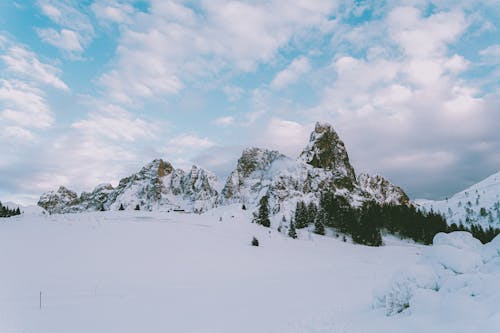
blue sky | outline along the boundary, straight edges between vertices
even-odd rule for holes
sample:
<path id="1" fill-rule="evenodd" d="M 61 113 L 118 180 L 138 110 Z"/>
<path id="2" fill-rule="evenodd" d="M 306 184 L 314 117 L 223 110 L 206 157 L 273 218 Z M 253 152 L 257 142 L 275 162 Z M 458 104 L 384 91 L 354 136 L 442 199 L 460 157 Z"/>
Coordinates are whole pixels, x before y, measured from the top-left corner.
<path id="1" fill-rule="evenodd" d="M 116 182 L 156 157 L 161 157 L 184 169 L 194 163 L 213 171 L 222 179 L 233 169 L 243 147 L 254 146 L 276 149 L 294 158 L 306 144 L 308 135 L 316 121 L 329 121 L 344 139 L 356 171 L 382 174 L 405 189 L 412 197 L 443 198 L 500 169 L 500 88 L 500 1 L 334 1 L 330 0 L 252 1 L 159 1 L 98 0 L 92 1 L 37 0 L 0 2 L 0 200 L 34 203 L 41 193 L 64 185 L 77 191 L 90 190 L 99 183 Z"/>

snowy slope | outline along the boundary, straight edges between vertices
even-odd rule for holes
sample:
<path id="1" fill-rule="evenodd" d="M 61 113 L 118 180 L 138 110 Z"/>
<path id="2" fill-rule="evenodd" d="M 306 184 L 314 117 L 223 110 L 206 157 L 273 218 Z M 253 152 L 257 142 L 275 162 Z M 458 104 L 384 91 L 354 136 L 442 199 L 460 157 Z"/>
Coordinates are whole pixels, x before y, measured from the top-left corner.
<path id="1" fill-rule="evenodd" d="M 202 215 L 138 211 L 116 211 L 55 215 L 13 217 L 0 222 L 0 332 L 12 333 L 31 332 L 41 333 L 176 332 L 344 332 L 496 332 L 499 326 L 499 239 L 492 245 L 463 246 L 473 242 L 455 238 L 438 242 L 439 248 L 408 244 L 394 239 L 386 239 L 387 246 L 376 248 L 354 245 L 332 238 L 308 234 L 302 230 L 298 240 L 294 240 L 267 228 L 250 223 L 250 212 L 241 210 L 240 205 L 212 209 Z M 400 299 L 409 302 L 410 307 L 402 312 L 387 316 L 387 306 Z M 438 279 L 440 291 L 430 290 L 426 281 Z M 254 235 L 260 240 L 259 248 L 248 245 Z M 38 307 L 42 291 L 42 309 Z M 460 274 L 450 268 L 465 272 Z"/>
<path id="2" fill-rule="evenodd" d="M 500 227 L 500 172 L 492 175 L 480 182 L 460 192 L 445 200 L 437 201 L 420 199 L 415 201 L 419 206 L 428 211 L 431 210 L 442 213 L 449 224 L 454 223 L 458 225 L 461 223 L 465 225 L 477 224 L 485 227 L 492 226 L 498 228 Z"/>

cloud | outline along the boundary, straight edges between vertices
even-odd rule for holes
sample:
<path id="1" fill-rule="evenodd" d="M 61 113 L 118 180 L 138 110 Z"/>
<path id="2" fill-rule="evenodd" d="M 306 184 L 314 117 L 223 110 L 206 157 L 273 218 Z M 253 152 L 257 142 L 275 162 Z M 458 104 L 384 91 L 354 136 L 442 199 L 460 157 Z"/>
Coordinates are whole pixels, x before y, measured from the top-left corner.
<path id="1" fill-rule="evenodd" d="M 410 194 L 415 195 L 433 192 L 434 196 L 449 195 L 452 190 L 459 190 L 462 185 L 449 175 L 463 174 L 463 164 L 470 154 L 464 145 L 484 140 L 484 133 L 492 133 L 491 122 L 494 109 L 477 87 L 461 78 L 471 65 L 464 57 L 453 53 L 450 47 L 467 31 L 470 21 L 461 10 L 439 11 L 425 17 L 419 9 L 407 7 L 396 7 L 379 23 L 366 23 L 369 28 L 377 27 L 370 35 L 376 43 L 367 43 L 364 49 L 366 56 L 336 55 L 328 70 L 333 80 L 325 87 L 322 103 L 302 113 L 310 119 L 330 121 L 345 141 L 353 162 L 358 169 L 386 175 L 400 185 L 411 189 Z M 358 36 L 349 35 L 336 37 L 334 42 L 342 44 L 342 38 L 353 38 L 356 44 Z"/>
<path id="2" fill-rule="evenodd" d="M 158 133 L 159 129 L 155 124 L 148 123 L 120 107 L 115 105 L 96 102 L 97 110 L 90 113 L 85 119 L 74 122 L 71 127 L 89 135 L 99 137 L 105 139 L 129 142 L 133 142 L 139 139 L 152 138 Z"/>
<path id="3" fill-rule="evenodd" d="M 21 142 L 33 142 L 36 140 L 35 136 L 32 132 L 21 127 L 15 126 L 8 126 L 3 129 L 1 136 L 5 138 L 17 140 L 21 140 Z"/>
<path id="4" fill-rule="evenodd" d="M 18 77 L 24 77 L 37 82 L 49 85 L 62 90 L 69 90 L 68 86 L 60 79 L 61 71 L 57 68 L 51 65 L 42 63 L 38 59 L 36 54 L 19 45 L 11 43 L 4 54 L 0 56 L 0 60 L 4 62 L 7 72 L 14 74 Z"/>
<path id="5" fill-rule="evenodd" d="M 130 22 L 131 16 L 135 13 L 134 7 L 126 3 L 121 3 L 117 1 L 111 0 L 99 0 L 94 2 L 91 6 L 91 8 L 95 16 L 102 22 L 106 22 L 117 23 L 121 24 Z"/>
<path id="6" fill-rule="evenodd" d="M 322 32 L 316 28 L 329 22 L 329 14 L 337 7 L 334 2 L 325 0 L 307 1 L 295 0 L 288 2 L 285 9 L 279 1 L 249 3 L 217 1 L 202 1 L 196 11 L 185 4 L 181 4 L 170 1 L 152 1 L 147 13 L 139 13 L 132 15 L 130 23 L 122 26 L 116 58 L 113 62 L 113 68 L 101 76 L 99 82 L 108 92 L 109 96 L 122 103 L 133 103 L 143 98 L 165 98 L 166 95 L 179 93 L 188 83 L 206 77 L 213 77 L 223 71 L 236 72 L 245 72 L 254 71 L 258 64 L 271 62 L 281 48 L 302 37 L 305 32 L 313 29 L 317 32 Z"/>
<path id="7" fill-rule="evenodd" d="M 286 68 L 277 74 L 274 78 L 271 83 L 271 87 L 275 89 L 282 89 L 291 84 L 295 83 L 300 79 L 302 75 L 307 73 L 311 70 L 311 66 L 307 57 L 300 57 L 294 60 L 293 60 L 291 64 Z"/>
<path id="8" fill-rule="evenodd" d="M 499 64 L 500 62 L 500 44 L 494 44 L 496 45 L 491 45 L 484 49 L 479 52 L 480 55 L 487 63 L 492 64 Z"/>
<path id="9" fill-rule="evenodd" d="M 92 40 L 95 34 L 94 28 L 88 16 L 84 7 L 73 2 L 62 0 L 38 0 L 38 5 L 42 13 L 60 27 L 59 31 L 52 28 L 41 28 L 35 29 L 42 40 L 66 52 L 67 55 L 73 57 L 82 53 Z"/>
<path id="10" fill-rule="evenodd" d="M 307 144 L 309 136 L 313 127 L 312 125 L 305 125 L 292 121 L 275 118 L 272 118 L 267 124 L 263 131 L 259 136 L 255 138 L 255 144 L 263 148 L 268 148 L 277 150 L 293 158 L 297 157 L 298 155 Z"/>
<path id="11" fill-rule="evenodd" d="M 216 144 L 207 138 L 202 138 L 195 135 L 184 134 L 173 138 L 167 143 L 172 147 L 166 149 L 187 149 L 185 148 L 192 149 L 203 149 L 210 148 L 216 145 Z"/>
<path id="12" fill-rule="evenodd" d="M 20 81 L 10 80 L 0 80 L 0 118 L 3 124 L 8 123 L 14 124 L 25 127 L 38 128 L 46 128 L 52 126 L 54 119 L 52 113 L 44 97 L 44 93 L 40 90 Z"/>
<path id="13" fill-rule="evenodd" d="M 79 34 L 72 30 L 63 29 L 59 32 L 52 28 L 48 28 L 44 29 L 36 29 L 39 36 L 43 41 L 56 47 L 70 52 L 83 52 L 83 47 L 80 42 L 80 38 Z"/>
<path id="14" fill-rule="evenodd" d="M 227 126 L 231 125 L 235 123 L 235 121 L 234 117 L 230 116 L 224 116 L 226 117 L 221 117 L 214 120 L 214 124 L 221 126 Z"/>

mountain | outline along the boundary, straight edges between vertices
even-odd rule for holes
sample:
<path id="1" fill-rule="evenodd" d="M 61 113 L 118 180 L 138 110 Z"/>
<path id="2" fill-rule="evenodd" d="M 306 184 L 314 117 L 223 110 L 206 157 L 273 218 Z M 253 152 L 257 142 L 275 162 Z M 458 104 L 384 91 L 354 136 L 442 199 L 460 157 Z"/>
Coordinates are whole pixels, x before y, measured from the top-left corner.
<path id="1" fill-rule="evenodd" d="M 484 227 L 492 226 L 497 228 L 500 227 L 500 171 L 494 174 L 447 199 L 438 201 L 421 199 L 414 201 L 424 210 L 438 212 L 445 216 L 448 224 L 456 223 L 458 226 L 461 222 L 464 226 L 477 225 Z"/>
<path id="2" fill-rule="evenodd" d="M 276 151 L 258 148 L 248 148 L 243 151 L 234 171 L 228 177 L 221 192 L 217 191 L 217 178 L 211 173 L 194 165 L 189 172 L 174 168 L 169 162 L 158 159 L 153 161 L 134 174 L 121 180 L 116 188 L 109 184 L 100 184 L 91 193 L 83 192 L 80 196 L 64 187 L 42 195 L 38 205 L 53 213 L 62 213 L 104 210 L 118 210 L 121 205 L 126 209 L 133 209 L 137 205 L 146 210 L 167 210 L 179 208 L 192 212 L 203 212 L 215 207 L 238 203 L 251 206 L 255 206 L 263 196 L 268 195 L 272 214 L 291 214 L 294 210 L 297 201 L 301 200 L 318 203 L 321 192 L 328 190 L 343 196 L 354 206 L 360 206 L 364 201 L 373 200 L 379 203 L 408 204 L 409 200 L 404 191 L 380 176 L 370 176 L 363 173 L 357 177 L 344 144 L 330 124 L 317 123 L 307 145 L 295 160 Z"/>
<path id="3" fill-rule="evenodd" d="M 320 193 L 325 190 L 333 191 L 347 198 L 351 205 L 358 206 L 367 200 L 373 200 L 379 203 L 408 204 L 409 200 L 403 190 L 380 176 L 373 177 L 364 174 L 357 178 L 354 169 L 350 163 L 346 148 L 331 125 L 327 124 L 317 123 L 314 130 L 310 136 L 309 143 L 295 160 L 288 157 L 276 151 L 254 148 L 245 149 L 237 164 L 236 168 L 229 176 L 221 193 L 220 204 L 243 203 L 247 205 L 256 205 L 262 196 L 268 195 L 272 214 L 282 213 L 287 214 L 294 210 L 297 201 L 301 200 L 318 202 Z"/>
<path id="4" fill-rule="evenodd" d="M 156 159 L 145 166 L 138 172 L 121 180 L 116 188 L 109 184 L 98 185 L 91 193 L 84 192 L 79 196 L 74 192 L 62 186 L 57 190 L 43 194 L 37 204 L 51 213 L 63 213 L 104 210 L 118 210 L 121 204 L 126 209 L 134 209 L 138 204 L 141 209 L 149 210 L 168 209 L 182 209 L 193 212 L 202 212 L 215 207 L 218 195 L 217 188 L 217 178 L 211 173 L 194 165 L 189 172 L 179 169 L 175 169 L 171 164 L 160 159 Z"/>

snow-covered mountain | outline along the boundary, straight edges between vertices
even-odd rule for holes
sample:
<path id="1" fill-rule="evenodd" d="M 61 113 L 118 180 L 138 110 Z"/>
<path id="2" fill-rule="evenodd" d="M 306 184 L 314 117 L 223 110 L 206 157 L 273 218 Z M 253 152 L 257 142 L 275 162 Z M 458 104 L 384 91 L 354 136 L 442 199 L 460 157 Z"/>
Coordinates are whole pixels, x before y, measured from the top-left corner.
<path id="1" fill-rule="evenodd" d="M 484 227 L 492 226 L 497 228 L 500 227 L 500 171 L 494 174 L 447 199 L 438 201 L 419 199 L 414 201 L 422 208 L 427 211 L 433 210 L 442 214 L 446 217 L 448 224 L 454 223 L 458 225 L 461 223 L 466 226 L 474 224 Z"/>
<path id="2" fill-rule="evenodd" d="M 346 197 L 352 205 L 357 206 L 367 200 L 374 200 L 381 203 L 408 204 L 409 199 L 402 189 L 392 184 L 381 176 L 372 177 L 363 173 L 358 179 L 350 162 L 345 146 L 331 125 L 317 123 L 308 143 L 297 159 L 291 159 L 276 151 L 267 150 L 256 148 L 245 149 L 234 170 L 229 177 L 221 193 L 220 204 L 241 203 L 255 205 L 263 195 L 268 195 L 271 211 L 275 214 L 279 212 L 286 214 L 294 209 L 297 200 L 313 201 L 317 203 L 321 192 L 325 190 L 330 190 Z"/>
<path id="3" fill-rule="evenodd" d="M 374 200 L 380 203 L 408 204 L 409 199 L 402 189 L 392 184 L 381 176 L 371 176 L 364 174 L 357 177 L 349 159 L 345 146 L 331 125 L 317 123 L 308 143 L 296 160 L 286 156 L 277 151 L 258 148 L 248 148 L 244 150 L 234 170 L 227 179 L 220 194 L 217 190 L 217 178 L 211 173 L 195 166 L 188 172 L 174 168 L 171 164 L 160 159 L 155 160 L 144 167 L 137 173 L 122 179 L 116 188 L 109 184 L 98 185 L 90 194 L 85 192 L 80 195 L 61 186 L 57 191 L 43 194 L 38 204 L 52 213 L 62 213 L 103 210 L 116 210 L 122 205 L 127 209 L 132 209 L 137 205 L 146 210 L 170 209 L 175 207 L 194 212 L 202 212 L 220 205 L 227 205 L 236 203 L 255 206 L 264 195 L 268 195 L 272 214 L 289 214 L 293 211 L 298 200 L 313 201 L 317 203 L 321 192 L 326 190 L 333 191 L 347 198 L 352 205 L 357 206 L 367 200 Z"/>
<path id="4" fill-rule="evenodd" d="M 138 204 L 141 209 L 152 210 L 177 208 L 195 212 L 202 212 L 214 207 L 218 196 L 216 176 L 206 170 L 193 166 L 189 172 L 180 169 L 176 169 L 168 162 L 158 159 L 146 165 L 138 172 L 128 177 L 121 179 L 116 189 L 110 184 L 100 184 L 90 193 L 84 192 L 79 196 L 74 192 L 62 186 L 57 190 L 43 194 L 37 204 L 52 213 L 64 213 L 102 210 L 118 210 L 121 204 L 126 209 L 134 209 Z"/>

